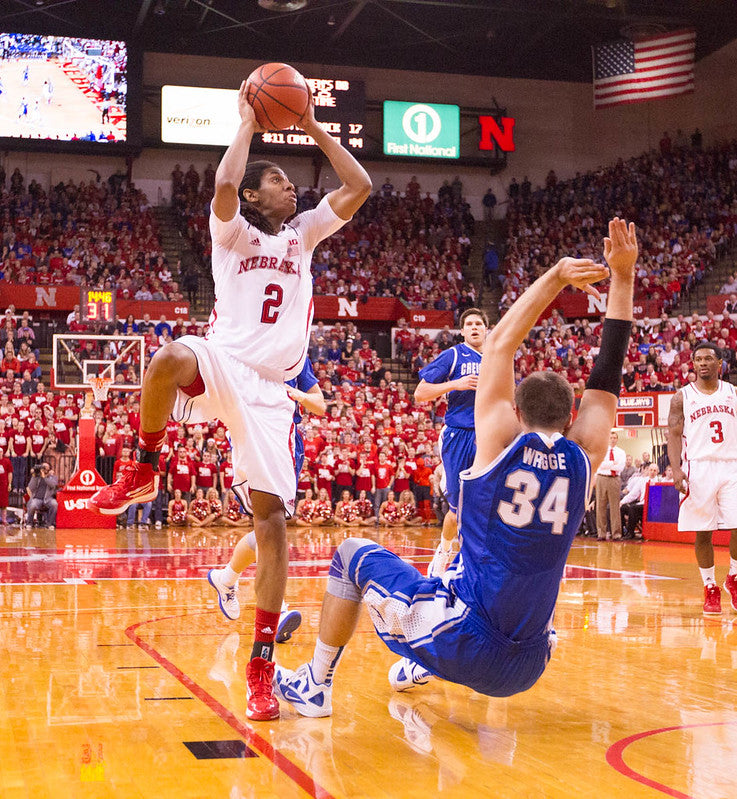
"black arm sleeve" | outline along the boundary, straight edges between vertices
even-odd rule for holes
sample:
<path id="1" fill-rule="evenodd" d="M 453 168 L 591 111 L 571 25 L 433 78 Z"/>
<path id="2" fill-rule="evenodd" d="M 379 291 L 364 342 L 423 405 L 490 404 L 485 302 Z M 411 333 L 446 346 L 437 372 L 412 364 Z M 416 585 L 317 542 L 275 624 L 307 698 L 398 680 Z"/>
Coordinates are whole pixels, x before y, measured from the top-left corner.
<path id="1" fill-rule="evenodd" d="M 586 388 L 605 391 L 618 396 L 620 392 L 623 363 L 626 355 L 631 333 L 632 325 L 631 321 L 606 318 L 603 323 L 602 342 L 600 350 L 591 373 L 586 384 Z"/>

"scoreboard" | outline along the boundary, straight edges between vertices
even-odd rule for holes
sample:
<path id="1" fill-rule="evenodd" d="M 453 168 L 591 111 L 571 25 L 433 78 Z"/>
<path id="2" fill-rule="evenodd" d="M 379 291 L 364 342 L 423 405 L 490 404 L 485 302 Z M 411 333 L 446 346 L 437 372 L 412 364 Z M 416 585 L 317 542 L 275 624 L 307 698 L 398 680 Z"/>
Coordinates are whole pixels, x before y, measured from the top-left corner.
<path id="1" fill-rule="evenodd" d="M 315 118 L 322 127 L 348 150 L 361 151 L 365 148 L 365 91 L 364 82 L 337 78 L 326 79 L 305 77 L 312 91 L 315 104 Z M 268 132 L 255 136 L 253 141 L 262 143 L 265 148 L 277 150 L 292 148 L 302 149 L 316 147 L 314 140 L 302 131 L 294 128 L 282 131 Z"/>
<path id="2" fill-rule="evenodd" d="M 82 321 L 98 321 L 104 323 L 115 321 L 115 290 L 98 289 L 85 286 L 80 286 L 80 316 Z"/>
<path id="3" fill-rule="evenodd" d="M 215 146 L 229 146 L 240 123 L 237 102 L 237 90 L 165 85 L 161 88 L 161 137 L 163 142 Z M 316 120 L 332 136 L 350 151 L 360 152 L 364 150 L 367 140 L 365 132 L 365 87 L 363 82 L 335 77 L 329 78 L 305 78 L 314 95 Z M 287 130 L 257 134 L 253 138 L 254 148 L 261 152 L 283 151 L 297 154 L 317 149 L 313 138 L 294 127 Z"/>

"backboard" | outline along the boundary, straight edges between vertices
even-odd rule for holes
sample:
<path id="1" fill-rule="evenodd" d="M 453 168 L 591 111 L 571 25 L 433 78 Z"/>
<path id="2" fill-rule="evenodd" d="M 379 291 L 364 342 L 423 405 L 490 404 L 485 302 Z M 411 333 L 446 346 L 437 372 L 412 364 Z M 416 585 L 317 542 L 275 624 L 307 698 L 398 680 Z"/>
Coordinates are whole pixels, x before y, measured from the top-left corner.
<path id="1" fill-rule="evenodd" d="M 90 390 L 88 378 L 92 376 L 109 377 L 114 381 L 111 390 L 133 391 L 140 389 L 143 377 L 144 359 L 144 336 L 97 335 L 82 333 L 72 334 L 54 334 L 53 339 L 51 387 L 55 389 L 80 390 Z"/>

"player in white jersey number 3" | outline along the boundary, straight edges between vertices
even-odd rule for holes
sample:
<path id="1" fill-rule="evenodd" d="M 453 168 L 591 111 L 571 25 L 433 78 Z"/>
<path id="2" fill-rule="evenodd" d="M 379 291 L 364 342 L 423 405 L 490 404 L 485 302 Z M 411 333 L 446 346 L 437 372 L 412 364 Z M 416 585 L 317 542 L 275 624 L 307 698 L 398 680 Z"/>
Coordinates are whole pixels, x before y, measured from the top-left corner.
<path id="1" fill-rule="evenodd" d="M 313 249 L 350 219 L 371 192 L 370 178 L 354 157 L 315 122 L 312 104 L 299 124 L 328 158 L 342 185 L 322 199 L 318 206 L 291 219 L 296 209 L 296 189 L 276 163 L 247 160 L 253 134 L 260 130 L 246 96 L 245 80 L 238 93 L 239 129 L 218 166 L 209 223 L 212 242 L 212 266 L 216 298 L 207 339 L 187 335 L 157 351 L 145 375 L 142 390 L 139 444 L 136 458 L 115 483 L 99 491 L 89 502 L 103 514 L 119 514 L 132 503 L 151 500 L 158 494 L 158 464 L 169 415 L 184 423 L 220 419 L 228 426 L 233 449 L 234 490 L 253 515 L 259 555 L 255 581 L 256 604 L 255 641 L 247 672 L 247 716 L 256 721 L 279 717 L 279 705 L 272 692 L 273 648 L 287 578 L 288 554 L 285 517 L 294 512 L 295 484 L 292 443 L 294 403 L 287 393 L 285 381 L 300 374 L 305 358 L 313 309 L 311 263 Z M 238 570 L 226 567 L 217 586 L 221 604 L 234 594 Z"/>
<path id="2" fill-rule="evenodd" d="M 714 530 L 730 530 L 730 568 L 724 584 L 733 610 L 737 612 L 737 478 L 737 392 L 734 386 L 720 379 L 722 361 L 720 350 L 711 343 L 703 342 L 694 347 L 692 359 L 696 380 L 677 392 L 672 399 L 669 415 L 668 455 L 672 467 L 675 487 L 684 494 L 679 511 L 678 530 L 695 531 L 695 552 L 704 585 L 704 614 L 721 614 L 721 592 L 715 578 L 715 565 L 712 535 Z"/>

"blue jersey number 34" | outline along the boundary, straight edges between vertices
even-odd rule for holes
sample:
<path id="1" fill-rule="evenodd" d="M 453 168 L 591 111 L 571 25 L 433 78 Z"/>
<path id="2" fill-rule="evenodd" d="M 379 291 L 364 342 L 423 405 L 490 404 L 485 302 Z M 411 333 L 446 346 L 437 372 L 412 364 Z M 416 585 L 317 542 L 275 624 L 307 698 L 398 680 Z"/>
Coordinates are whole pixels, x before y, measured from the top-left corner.
<path id="1" fill-rule="evenodd" d="M 567 504 L 570 480 L 566 477 L 556 477 L 541 501 L 536 504 L 540 491 L 540 482 L 534 473 L 519 468 L 509 474 L 505 482 L 506 487 L 515 490 L 511 501 L 499 501 L 498 514 L 503 522 L 511 526 L 520 528 L 528 526 L 534 519 L 536 511 L 541 522 L 552 525 L 551 533 L 558 535 L 563 534 L 568 518 Z"/>

